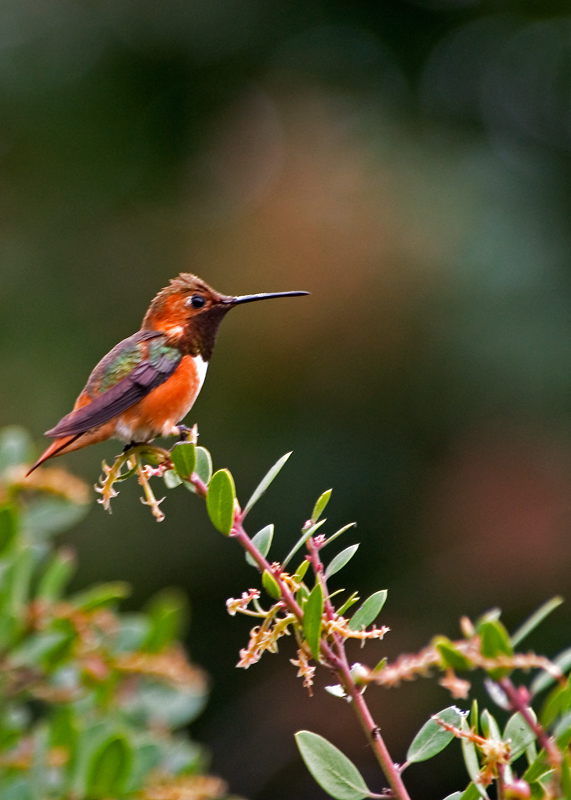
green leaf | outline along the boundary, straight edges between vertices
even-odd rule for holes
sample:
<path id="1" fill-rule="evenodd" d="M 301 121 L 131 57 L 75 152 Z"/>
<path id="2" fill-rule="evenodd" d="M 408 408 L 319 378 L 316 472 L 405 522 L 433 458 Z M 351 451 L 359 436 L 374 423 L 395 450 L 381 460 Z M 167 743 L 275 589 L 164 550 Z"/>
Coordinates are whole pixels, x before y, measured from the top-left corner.
<path id="1" fill-rule="evenodd" d="M 282 563 L 284 569 L 291 559 L 309 538 L 327 521 L 323 518 L 307 529 L 303 531 L 302 535 L 288 554 Z"/>
<path id="2" fill-rule="evenodd" d="M 485 620 L 479 625 L 479 630 L 481 641 L 481 651 L 483 656 L 492 659 L 502 655 L 513 656 L 513 650 L 507 630 L 499 620 Z M 493 680 L 497 680 L 512 671 L 508 668 L 493 668 L 487 672 Z"/>
<path id="3" fill-rule="evenodd" d="M 326 579 L 330 578 L 333 575 L 341 570 L 350 560 L 357 551 L 359 544 L 355 544 L 348 547 L 334 557 L 326 569 L 325 574 Z"/>
<path id="4" fill-rule="evenodd" d="M 536 695 L 555 682 L 556 679 L 550 673 L 544 672 L 540 672 L 530 685 L 530 691 L 532 695 Z M 568 648 L 557 655 L 555 658 L 551 659 L 554 664 L 559 667 L 561 671 L 565 673 L 571 666 L 571 648 Z"/>
<path id="5" fill-rule="evenodd" d="M 124 582 L 117 581 L 111 583 L 97 584 L 87 590 L 74 595 L 70 598 L 70 602 L 77 607 L 85 611 L 89 611 L 112 604 L 129 596 L 131 592 L 129 585 Z"/>
<path id="6" fill-rule="evenodd" d="M 425 723 L 414 738 L 408 750 L 406 760 L 411 763 L 415 763 L 430 759 L 441 751 L 455 738 L 453 733 L 444 729 L 433 717 Z M 462 713 L 456 707 L 451 706 L 434 715 L 448 724 L 458 727 L 463 717 Z"/>
<path id="7" fill-rule="evenodd" d="M 274 533 L 274 524 L 269 524 L 263 528 L 252 538 L 252 542 L 264 557 L 266 557 L 270 549 Z M 257 563 L 249 553 L 245 553 L 246 562 L 253 567 L 258 567 Z"/>
<path id="8" fill-rule="evenodd" d="M 60 599 L 67 584 L 74 572 L 76 567 L 76 560 L 72 550 L 63 548 L 56 552 L 48 564 L 39 582 L 36 592 L 36 599 L 46 602 L 53 602 Z"/>
<path id="9" fill-rule="evenodd" d="M 188 614 L 188 605 L 185 595 L 180 591 L 172 588 L 163 590 L 151 598 L 146 608 L 150 625 L 149 632 L 143 646 L 144 651 L 156 653 L 162 651 L 176 639 L 182 637 L 184 625 Z"/>
<path id="10" fill-rule="evenodd" d="M 296 597 L 299 604 L 303 607 L 309 596 L 309 591 L 306 585 L 302 583 L 297 593 Z"/>
<path id="11" fill-rule="evenodd" d="M 357 602 L 358 602 L 359 598 L 358 594 L 355 590 L 350 596 L 337 611 L 338 616 L 343 616 L 348 609 Z"/>
<path id="12" fill-rule="evenodd" d="M 324 547 L 334 541 L 340 536 L 348 530 L 356 526 L 356 522 L 352 522 L 347 524 L 330 536 L 324 544 L 323 547 Z"/>
<path id="13" fill-rule="evenodd" d="M 196 459 L 195 452 L 195 444 L 188 442 L 178 443 L 172 448 L 171 455 L 171 459 L 175 469 L 181 479 L 186 481 L 190 480 L 195 468 Z"/>
<path id="14" fill-rule="evenodd" d="M 198 476 L 207 487 L 209 485 L 212 475 L 212 459 L 210 453 L 205 447 L 195 446 L 195 459 L 194 474 Z M 189 491 L 196 493 L 196 489 L 192 483 L 185 481 L 184 484 Z"/>
<path id="15" fill-rule="evenodd" d="M 478 800 L 478 798 L 482 796 L 479 788 L 472 781 L 461 795 L 460 800 Z"/>
<path id="16" fill-rule="evenodd" d="M 0 473 L 8 468 L 32 462 L 33 458 L 33 444 L 29 435 L 25 429 L 19 426 L 10 426 L 3 428 L 0 432 Z"/>
<path id="17" fill-rule="evenodd" d="M 555 727 L 553 732 L 560 750 L 564 750 L 568 748 L 571 741 L 571 712 L 569 712 L 560 719 Z"/>
<path id="18" fill-rule="evenodd" d="M 469 717 L 469 722 L 470 726 L 477 735 L 479 731 L 479 724 L 478 701 L 475 699 L 473 699 Z"/>
<path id="19" fill-rule="evenodd" d="M 563 686 L 557 685 L 548 695 L 541 710 L 541 724 L 546 728 L 551 726 L 555 719 L 571 709 L 571 685 L 568 683 Z"/>
<path id="20" fill-rule="evenodd" d="M 0 507 L 0 555 L 3 555 L 10 546 L 14 540 L 17 532 L 18 525 L 16 508 L 12 504 L 7 504 Z"/>
<path id="21" fill-rule="evenodd" d="M 480 768 L 476 748 L 473 742 L 466 737 L 462 737 L 461 742 L 463 756 L 467 771 L 475 786 L 480 796 L 489 800 L 486 792 L 479 782 Z M 469 725 L 463 717 L 460 725 L 461 730 L 467 733 L 469 732 Z"/>
<path id="22" fill-rule="evenodd" d="M 531 743 L 535 741 L 536 736 L 522 716 L 519 711 L 510 717 L 505 727 L 503 735 L 503 741 L 510 741 L 510 763 L 514 761 L 522 755 Z"/>
<path id="23" fill-rule="evenodd" d="M 262 575 L 262 584 L 269 596 L 276 600 L 280 599 L 281 593 L 279 586 L 274 576 L 265 569 Z"/>
<path id="24" fill-rule="evenodd" d="M 155 728 L 179 728 L 190 723 L 202 712 L 206 703 L 206 687 L 201 680 L 197 678 L 196 685 L 181 687 L 153 682 L 144 683 L 139 686 L 137 690 L 123 700 L 121 709 L 134 725 Z"/>
<path id="25" fill-rule="evenodd" d="M 184 483 L 183 481 L 175 470 L 167 470 L 164 474 L 163 478 L 165 485 L 167 489 L 173 489 L 179 486 Z"/>
<path id="26" fill-rule="evenodd" d="M 552 768 L 548 762 L 545 751 L 543 749 L 524 773 L 522 779 L 530 783 L 536 782 L 551 772 Z"/>
<path id="27" fill-rule="evenodd" d="M 349 623 L 349 628 L 354 631 L 357 631 L 367 627 L 374 622 L 386 602 L 388 592 L 385 590 L 380 590 L 369 597 L 359 608 L 352 617 Z"/>
<path id="28" fill-rule="evenodd" d="M 309 731 L 300 731 L 295 734 L 296 742 L 307 768 L 315 780 L 329 795 L 337 800 L 363 800 L 371 794 L 361 775 L 355 766 L 342 752 L 323 737 Z"/>
<path id="29" fill-rule="evenodd" d="M 124 735 L 113 735 L 105 740 L 94 753 L 90 763 L 87 782 L 87 797 L 91 800 L 98 800 L 102 798 L 108 798 L 121 793 L 130 771 L 132 760 L 132 750 Z"/>
<path id="30" fill-rule="evenodd" d="M 372 671 L 372 672 L 377 673 L 382 671 L 386 666 L 388 662 L 388 658 L 387 657 L 383 657 L 375 666 Z"/>
<path id="31" fill-rule="evenodd" d="M 444 800 L 461 800 L 462 794 L 462 792 L 458 791 L 447 796 Z M 477 798 L 480 795 L 476 795 Z"/>
<path id="32" fill-rule="evenodd" d="M 291 452 L 287 453 L 278 460 L 268 472 L 257 487 L 248 501 L 243 511 L 243 519 L 254 505 L 263 495 L 281 470 L 284 465 L 291 455 Z"/>
<path id="33" fill-rule="evenodd" d="M 484 709 L 481 715 L 480 721 L 482 730 L 485 737 L 493 739 L 497 741 L 502 741 L 501 733 L 497 721 L 487 709 Z"/>
<path id="34" fill-rule="evenodd" d="M 308 597 L 303 608 L 304 613 L 303 622 L 303 628 L 305 637 L 315 660 L 319 660 L 320 639 L 324 604 L 323 591 L 320 583 L 317 582 Z"/>
<path id="35" fill-rule="evenodd" d="M 317 522 L 327 505 L 330 499 L 332 492 L 332 488 L 322 493 L 316 502 L 312 513 L 310 518 L 313 523 Z"/>
<path id="36" fill-rule="evenodd" d="M 207 486 L 211 480 L 212 472 L 212 459 L 209 451 L 205 448 L 200 446 L 195 446 L 195 472 Z"/>
<path id="37" fill-rule="evenodd" d="M 206 501 L 207 509 L 210 519 L 215 528 L 225 535 L 230 535 L 232 528 L 234 519 L 235 503 L 236 498 L 234 480 L 228 469 L 220 469 L 213 475 L 209 485 Z"/>
<path id="38" fill-rule="evenodd" d="M 451 668 L 456 671 L 464 671 L 470 669 L 471 663 L 458 649 L 451 640 L 444 636 L 440 636 L 433 639 L 433 644 L 438 650 L 445 668 Z"/>
<path id="39" fill-rule="evenodd" d="M 544 604 L 531 615 L 517 630 L 511 637 L 511 643 L 514 648 L 525 638 L 551 613 L 564 602 L 562 597 L 555 596 Z"/>
<path id="40" fill-rule="evenodd" d="M 34 501 L 22 514 L 22 527 L 31 534 L 34 538 L 43 539 L 68 529 L 72 527 L 85 517 L 90 507 L 90 503 L 82 504 L 77 504 L 62 498 L 49 498 L 45 497 Z"/>
<path id="41" fill-rule="evenodd" d="M 310 565 L 310 560 L 304 559 L 300 564 L 297 569 L 293 576 L 294 580 L 299 583 L 302 581 Z"/>

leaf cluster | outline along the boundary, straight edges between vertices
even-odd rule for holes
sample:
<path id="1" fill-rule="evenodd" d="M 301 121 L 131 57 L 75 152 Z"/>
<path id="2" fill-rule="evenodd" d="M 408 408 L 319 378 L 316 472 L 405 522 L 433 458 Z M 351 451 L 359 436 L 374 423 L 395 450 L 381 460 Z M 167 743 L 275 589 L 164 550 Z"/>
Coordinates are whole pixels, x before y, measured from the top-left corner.
<path id="1" fill-rule="evenodd" d="M 0 797 L 4 800 L 97 800 L 102 798 L 149 800 L 189 797 L 200 786 L 200 797 L 219 797 L 227 793 L 222 781 L 204 774 L 206 753 L 181 730 L 203 709 L 207 694 L 205 675 L 188 661 L 177 639 L 186 618 L 185 601 L 175 592 L 164 591 L 151 600 L 145 612 L 126 614 L 116 608 L 129 589 L 124 583 L 101 584 L 70 595 L 67 588 L 75 570 L 75 556 L 68 549 L 55 547 L 52 536 L 75 523 L 89 509 L 90 491 L 81 481 L 59 468 L 40 468 L 26 481 L 25 470 L 32 457 L 29 439 L 19 428 L 0 432 Z"/>

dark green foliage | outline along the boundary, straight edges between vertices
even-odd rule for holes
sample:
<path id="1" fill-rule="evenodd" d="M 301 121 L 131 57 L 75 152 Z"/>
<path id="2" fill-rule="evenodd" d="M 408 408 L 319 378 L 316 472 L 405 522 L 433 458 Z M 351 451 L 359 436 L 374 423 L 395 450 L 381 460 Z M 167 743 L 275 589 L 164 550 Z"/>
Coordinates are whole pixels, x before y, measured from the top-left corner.
<path id="1" fill-rule="evenodd" d="M 75 558 L 69 550 L 55 547 L 49 537 L 86 512 L 88 488 L 61 470 L 41 469 L 24 485 L 18 459 L 28 457 L 26 439 L 20 430 L 7 429 L 0 438 L 0 546 L 0 797 L 4 800 L 94 800 L 132 798 L 151 800 L 163 790 L 188 787 L 196 780 L 206 781 L 208 797 L 220 796 L 225 789 L 220 781 L 199 775 L 205 758 L 200 748 L 177 729 L 190 722 L 203 708 L 206 696 L 205 676 L 188 662 L 177 640 L 186 616 L 185 601 L 175 591 L 162 592 L 150 602 L 144 614 L 120 614 L 116 605 L 128 594 L 128 586 L 121 582 L 99 585 L 66 597 L 66 587 L 75 569 Z"/>

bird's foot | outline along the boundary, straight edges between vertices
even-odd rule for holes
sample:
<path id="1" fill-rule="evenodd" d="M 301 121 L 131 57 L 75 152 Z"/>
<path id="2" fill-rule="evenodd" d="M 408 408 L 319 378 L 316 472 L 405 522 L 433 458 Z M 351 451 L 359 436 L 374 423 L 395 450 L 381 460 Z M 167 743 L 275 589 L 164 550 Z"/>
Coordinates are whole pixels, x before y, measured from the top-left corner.
<path id="1" fill-rule="evenodd" d="M 126 453 L 127 452 L 138 445 L 140 443 L 133 441 L 131 441 L 131 442 L 125 445 L 122 451 L 122 453 Z"/>
<path id="2" fill-rule="evenodd" d="M 198 437 L 198 431 L 196 423 L 192 428 L 190 428 L 184 425 L 180 425 L 176 426 L 179 436 L 179 442 L 189 442 L 196 445 Z"/>

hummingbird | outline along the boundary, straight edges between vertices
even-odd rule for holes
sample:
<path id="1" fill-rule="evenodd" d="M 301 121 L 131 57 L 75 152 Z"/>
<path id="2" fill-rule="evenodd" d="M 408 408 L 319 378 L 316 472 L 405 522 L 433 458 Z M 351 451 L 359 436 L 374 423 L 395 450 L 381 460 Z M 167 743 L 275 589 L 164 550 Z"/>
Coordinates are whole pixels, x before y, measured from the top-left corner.
<path id="1" fill-rule="evenodd" d="M 54 440 L 30 469 L 28 475 L 48 459 L 113 438 L 121 439 L 127 446 L 149 442 L 159 436 L 183 435 L 187 429 L 179 424 L 191 409 L 202 387 L 220 324 L 228 311 L 241 304 L 275 298 L 308 295 L 306 291 L 295 291 L 253 294 L 233 297 L 218 293 L 199 277 L 189 273 L 181 273 L 155 296 L 143 319 L 140 330 L 117 344 L 100 360 L 91 373 L 71 412 L 44 435 Z"/>

